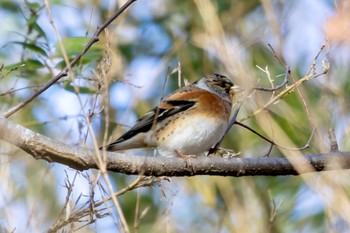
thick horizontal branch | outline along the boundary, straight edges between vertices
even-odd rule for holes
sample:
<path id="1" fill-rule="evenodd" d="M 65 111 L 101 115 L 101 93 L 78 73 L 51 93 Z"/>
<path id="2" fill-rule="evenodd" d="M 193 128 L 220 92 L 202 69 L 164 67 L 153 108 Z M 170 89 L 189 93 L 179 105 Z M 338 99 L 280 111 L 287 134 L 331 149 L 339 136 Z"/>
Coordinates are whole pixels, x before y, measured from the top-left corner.
<path id="1" fill-rule="evenodd" d="M 107 152 L 107 170 L 120 173 L 129 174 L 141 174 L 149 176 L 182 176 L 205 175 L 232 176 L 263 176 L 296 175 L 306 173 L 321 171 L 346 169 L 350 169 L 350 152 L 334 152 L 326 154 L 318 154 L 302 156 L 296 156 L 291 160 L 284 158 L 263 157 L 251 158 L 232 158 L 228 159 L 214 156 L 200 156 L 186 160 L 179 158 L 156 157 L 140 156 L 134 156 L 116 153 Z M 0 118 L 0 139 L 21 148 L 34 158 L 62 164 L 79 170 L 98 169 L 98 166 L 95 151 L 85 147 L 68 145 L 55 141 L 12 122 L 4 118 Z"/>

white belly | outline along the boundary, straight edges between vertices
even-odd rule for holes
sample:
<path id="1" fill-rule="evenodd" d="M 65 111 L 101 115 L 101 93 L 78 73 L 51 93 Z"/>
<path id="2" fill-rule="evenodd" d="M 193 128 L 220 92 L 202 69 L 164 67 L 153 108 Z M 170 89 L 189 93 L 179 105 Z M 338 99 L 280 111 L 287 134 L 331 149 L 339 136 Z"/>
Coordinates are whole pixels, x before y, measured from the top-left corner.
<path id="1" fill-rule="evenodd" d="M 171 134 L 166 134 L 165 140 L 160 137 L 157 141 L 158 152 L 164 156 L 172 156 L 176 155 L 175 150 L 184 154 L 189 155 L 200 155 L 209 150 L 213 146 L 221 139 L 225 132 L 227 127 L 227 122 L 223 120 L 219 121 L 215 121 L 209 118 L 196 117 L 195 119 L 187 120 L 182 122 L 174 127 Z"/>

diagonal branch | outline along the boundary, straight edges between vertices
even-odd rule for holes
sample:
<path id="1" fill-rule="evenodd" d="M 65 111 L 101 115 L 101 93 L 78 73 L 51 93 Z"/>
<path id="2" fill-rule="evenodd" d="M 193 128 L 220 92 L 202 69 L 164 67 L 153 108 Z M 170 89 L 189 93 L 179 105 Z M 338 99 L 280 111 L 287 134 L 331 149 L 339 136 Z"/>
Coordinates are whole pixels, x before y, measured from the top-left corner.
<path id="1" fill-rule="evenodd" d="M 295 175 L 313 172 L 322 171 L 346 169 L 350 169 L 350 152 L 343 152 L 335 151 L 327 154 L 318 154 L 302 156 L 296 156 L 291 159 L 267 157 L 243 158 L 232 158 L 228 159 L 219 157 L 209 156 L 201 156 L 196 158 L 185 160 L 177 158 L 136 156 L 107 152 L 107 170 L 120 173 L 129 174 L 142 174 L 148 176 L 183 176 L 206 175 L 229 176 L 266 176 Z M 55 141 L 12 122 L 5 118 L 0 118 L 0 139 L 21 148 L 34 158 L 62 164 L 79 170 L 98 169 L 95 152 L 85 147 L 68 145 Z M 299 167 L 297 172 L 293 165 Z"/>
<path id="2" fill-rule="evenodd" d="M 88 51 L 93 45 L 94 44 L 99 41 L 99 37 L 100 35 L 108 25 L 109 25 L 118 17 L 133 3 L 138 0 L 129 0 L 120 8 L 109 18 L 100 26 L 97 29 L 94 34 L 84 47 L 82 51 L 68 64 L 67 65 L 64 70 L 63 70 L 55 76 L 45 84 L 36 90 L 37 91 L 20 103 L 3 113 L 2 115 L 8 118 L 29 103 L 38 96 L 45 91 L 62 78 L 68 75 L 68 73 L 72 67 L 76 65 L 80 60 Z"/>

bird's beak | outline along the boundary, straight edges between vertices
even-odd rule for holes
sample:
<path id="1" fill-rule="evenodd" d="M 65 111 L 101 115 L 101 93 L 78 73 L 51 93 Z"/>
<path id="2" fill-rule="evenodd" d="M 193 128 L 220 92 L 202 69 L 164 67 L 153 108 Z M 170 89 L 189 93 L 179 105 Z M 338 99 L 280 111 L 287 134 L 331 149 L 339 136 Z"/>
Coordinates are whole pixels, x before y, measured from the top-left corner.
<path id="1" fill-rule="evenodd" d="M 235 85 L 231 87 L 230 92 L 232 95 L 236 94 L 243 91 L 243 90 L 240 86 L 236 85 Z"/>
<path id="2" fill-rule="evenodd" d="M 235 97 L 234 96 L 240 92 L 244 91 L 243 90 L 240 86 L 236 85 L 232 86 L 230 89 L 230 93 L 229 93 L 231 100 Z"/>

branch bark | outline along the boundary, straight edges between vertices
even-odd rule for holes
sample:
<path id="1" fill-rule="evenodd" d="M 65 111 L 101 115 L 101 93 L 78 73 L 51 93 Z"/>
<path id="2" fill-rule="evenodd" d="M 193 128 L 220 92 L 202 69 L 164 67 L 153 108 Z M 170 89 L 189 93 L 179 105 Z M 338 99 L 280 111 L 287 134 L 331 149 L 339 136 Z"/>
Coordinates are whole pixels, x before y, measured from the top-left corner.
<path id="1" fill-rule="evenodd" d="M 183 176 L 206 175 L 229 176 L 269 176 L 296 175 L 313 172 L 347 169 L 350 169 L 350 152 L 345 152 L 336 151 L 326 154 L 317 154 L 294 157 L 292 159 L 267 157 L 243 158 L 233 158 L 229 159 L 212 156 L 200 156 L 186 161 L 180 158 L 155 157 L 126 155 L 119 153 L 106 152 L 107 163 L 107 170 L 109 171 L 127 174 L 141 174 L 149 176 Z M 35 159 L 41 159 L 50 162 L 60 163 L 79 170 L 98 169 L 96 155 L 95 151 L 85 147 L 69 145 L 53 140 L 40 134 L 36 133 L 1 116 L 0 121 L 0 139 L 16 146 L 25 151 Z M 294 167 L 298 167 L 297 171 Z"/>

